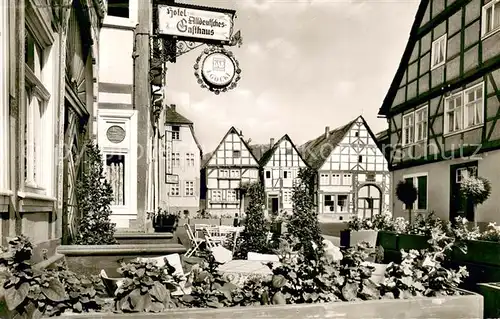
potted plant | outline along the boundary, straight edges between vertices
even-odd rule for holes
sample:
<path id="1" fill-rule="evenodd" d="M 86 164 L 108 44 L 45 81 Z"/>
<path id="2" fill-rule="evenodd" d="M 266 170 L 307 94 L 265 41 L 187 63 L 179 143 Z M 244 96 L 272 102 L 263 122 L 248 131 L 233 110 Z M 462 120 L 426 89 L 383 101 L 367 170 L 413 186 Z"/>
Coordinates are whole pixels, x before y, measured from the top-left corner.
<path id="1" fill-rule="evenodd" d="M 484 203 L 489 197 L 491 193 L 491 186 L 489 182 L 486 178 L 480 177 L 470 176 L 463 179 L 461 184 L 460 189 L 461 194 L 466 201 L 472 204 L 473 210 L 471 216 L 474 217 L 477 205 Z M 477 218 L 473 218 L 474 220 L 474 225 L 477 226 Z"/>
<path id="2" fill-rule="evenodd" d="M 173 213 L 171 213 L 158 207 L 158 211 L 153 215 L 153 226 L 155 230 L 155 232 L 174 232 L 178 224 L 179 218 L 179 214 Z"/>
<path id="3" fill-rule="evenodd" d="M 408 210 L 409 222 L 411 225 L 412 221 L 412 209 L 413 205 L 417 199 L 418 193 L 415 187 L 412 182 L 406 180 L 398 182 L 396 189 L 396 195 L 399 200 L 404 203 Z"/>
<path id="4" fill-rule="evenodd" d="M 377 240 L 378 230 L 375 229 L 373 222 L 369 219 L 362 219 L 356 216 L 348 222 L 348 229 L 340 232 L 340 246 L 345 247 L 353 247 L 362 242 L 368 243 L 371 247 L 375 247 Z"/>
<path id="5" fill-rule="evenodd" d="M 202 209 L 194 218 L 190 220 L 190 225 L 202 224 L 207 225 L 211 225 L 220 226 L 220 220 L 221 219 L 216 216 L 214 216 L 209 213 L 204 209 Z"/>

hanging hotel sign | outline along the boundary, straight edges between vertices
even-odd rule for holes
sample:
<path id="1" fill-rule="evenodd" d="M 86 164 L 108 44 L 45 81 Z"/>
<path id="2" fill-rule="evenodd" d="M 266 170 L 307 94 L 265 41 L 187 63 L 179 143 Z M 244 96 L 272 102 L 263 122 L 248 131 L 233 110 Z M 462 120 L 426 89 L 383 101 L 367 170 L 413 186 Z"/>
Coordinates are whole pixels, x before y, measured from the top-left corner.
<path id="1" fill-rule="evenodd" d="M 235 58 L 232 52 L 220 47 L 213 46 L 204 50 L 202 54 L 198 57 L 194 66 L 196 79 L 202 88 L 205 88 L 217 94 L 230 90 L 236 87 L 237 83 L 240 79 L 241 70 L 239 67 L 239 63 Z"/>
<path id="2" fill-rule="evenodd" d="M 158 5 L 158 33 L 161 35 L 174 36 L 182 40 L 194 41 L 198 40 L 203 43 L 206 40 L 226 43 L 230 41 L 232 36 L 235 11 L 226 9 L 214 8 L 208 8 L 185 4 L 177 4 L 173 5 Z"/>

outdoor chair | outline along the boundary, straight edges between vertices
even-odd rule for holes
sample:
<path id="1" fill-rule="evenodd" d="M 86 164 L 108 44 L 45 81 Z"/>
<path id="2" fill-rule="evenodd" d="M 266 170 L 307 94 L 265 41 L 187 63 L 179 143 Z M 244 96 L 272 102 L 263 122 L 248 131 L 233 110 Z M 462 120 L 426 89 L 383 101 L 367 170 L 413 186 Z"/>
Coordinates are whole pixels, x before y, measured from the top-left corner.
<path id="1" fill-rule="evenodd" d="M 211 250 L 217 246 L 222 245 L 227 238 L 226 236 L 212 236 L 211 232 L 208 229 L 204 228 L 203 231 L 205 239 L 206 244 L 208 249 Z"/>
<path id="2" fill-rule="evenodd" d="M 205 242 L 206 241 L 202 238 L 196 237 L 193 232 L 189 224 L 184 224 L 190 242 L 190 246 L 189 250 L 185 253 L 185 257 L 191 257 L 199 248 L 201 244 Z"/>

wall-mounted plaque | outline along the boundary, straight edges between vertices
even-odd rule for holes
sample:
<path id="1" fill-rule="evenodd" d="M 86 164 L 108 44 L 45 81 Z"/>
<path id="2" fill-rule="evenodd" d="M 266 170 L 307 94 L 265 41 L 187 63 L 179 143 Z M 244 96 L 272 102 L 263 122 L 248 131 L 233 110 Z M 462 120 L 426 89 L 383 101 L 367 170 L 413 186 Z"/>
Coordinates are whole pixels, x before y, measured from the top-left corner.
<path id="1" fill-rule="evenodd" d="M 117 125 L 114 125 L 109 127 L 106 133 L 107 139 L 111 142 L 116 144 L 120 143 L 124 140 L 126 136 L 126 132 L 122 127 Z"/>

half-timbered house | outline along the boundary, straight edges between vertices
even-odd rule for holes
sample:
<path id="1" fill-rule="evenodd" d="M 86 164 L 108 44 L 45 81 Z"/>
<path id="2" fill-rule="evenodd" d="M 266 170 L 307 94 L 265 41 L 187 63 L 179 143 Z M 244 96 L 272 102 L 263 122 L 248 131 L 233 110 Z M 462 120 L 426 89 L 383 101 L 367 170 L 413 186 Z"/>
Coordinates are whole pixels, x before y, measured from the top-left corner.
<path id="1" fill-rule="evenodd" d="M 357 215 L 364 218 L 369 218 L 388 208 L 390 200 L 390 178 L 386 160 L 378 144 L 376 139 L 365 120 L 360 116 L 345 125 L 334 130 L 326 126 L 324 134 L 306 143 L 300 147 L 301 153 L 308 164 L 318 171 L 317 202 L 320 219 L 339 221 L 346 221 Z"/>
<path id="2" fill-rule="evenodd" d="M 274 138 L 270 139 L 269 150 L 265 152 L 259 162 L 261 169 L 261 177 L 266 193 L 266 213 L 277 213 L 282 210 L 285 211 L 291 211 L 292 207 L 292 196 L 294 181 L 297 179 L 300 168 L 305 168 L 307 165 L 301 155 L 288 135 L 285 135 L 275 143 Z"/>
<path id="3" fill-rule="evenodd" d="M 452 219 L 459 214 L 464 214 L 468 219 L 481 222 L 500 221 L 500 209 L 497 202 L 500 186 L 500 172 L 498 165 L 500 158 L 500 125 L 496 123 L 500 117 L 500 0 L 459 0 L 455 1 L 421 0 L 402 59 L 378 114 L 387 118 L 389 126 L 389 139 L 391 146 L 389 165 L 394 183 L 403 180 L 412 181 L 418 190 L 418 198 L 413 208 L 422 212 L 434 211 L 439 217 Z M 477 208 L 478 214 L 474 214 L 474 208 L 464 204 L 459 192 L 462 179 L 469 174 L 480 175 L 489 179 L 492 184 L 493 193 L 490 200 Z M 395 216 L 406 216 L 406 207 L 395 199 L 393 210 Z"/>
<path id="4" fill-rule="evenodd" d="M 202 192 L 204 196 L 204 209 L 209 213 L 217 215 L 228 214 L 234 215 L 243 213 L 244 199 L 241 195 L 240 190 L 241 186 L 245 183 L 259 181 L 259 164 L 257 159 L 253 154 L 250 147 L 243 137 L 242 133 L 231 127 L 213 153 L 207 159 L 202 169 L 202 176 L 201 178 L 204 182 Z"/>

